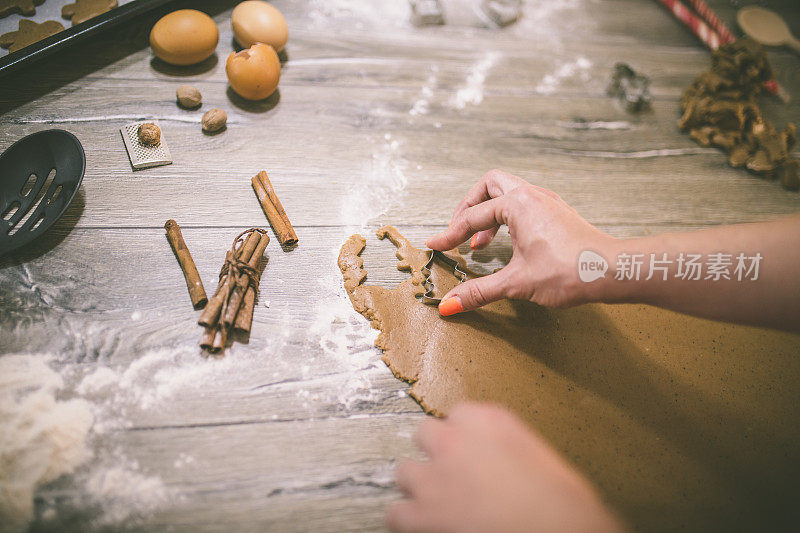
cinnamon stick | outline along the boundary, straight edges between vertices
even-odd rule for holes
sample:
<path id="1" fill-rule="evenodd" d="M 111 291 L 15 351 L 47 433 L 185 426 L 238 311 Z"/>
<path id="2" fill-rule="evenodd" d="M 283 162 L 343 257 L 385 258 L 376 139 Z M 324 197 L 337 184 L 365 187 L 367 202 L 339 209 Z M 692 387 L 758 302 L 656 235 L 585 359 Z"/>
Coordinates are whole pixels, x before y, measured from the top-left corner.
<path id="1" fill-rule="evenodd" d="M 223 305 L 229 293 L 228 285 L 234 283 L 230 276 L 225 276 L 221 278 L 216 291 L 206 306 L 197 323 L 208 327 L 216 325 Z M 237 250 L 237 259 L 248 262 L 260 239 L 260 234 L 256 233 L 252 233 L 247 236 L 244 242 Z M 229 256 L 230 255 L 226 255 L 226 263 Z"/>
<path id="2" fill-rule="evenodd" d="M 224 328 L 229 328 L 234 322 L 246 291 L 251 282 L 251 278 L 249 273 L 245 272 L 239 275 L 231 292 L 227 307 L 221 321 Z M 270 240 L 268 235 L 256 233 L 261 237 L 255 249 L 247 263 L 250 268 L 257 268 L 264 251 Z"/>
<path id="3" fill-rule="evenodd" d="M 199 308 L 205 305 L 208 300 L 203 284 L 194 262 L 182 236 L 181 228 L 175 220 L 171 219 L 165 222 L 166 236 L 177 258 L 185 279 L 192 303 L 195 308 Z"/>
<path id="4" fill-rule="evenodd" d="M 241 307 L 234 323 L 234 328 L 245 333 L 250 333 L 252 325 L 255 303 L 255 291 L 252 286 L 247 288 Z"/>
<path id="5" fill-rule="evenodd" d="M 284 209 L 274 190 L 266 172 L 262 171 L 252 178 L 252 185 L 264 212 L 273 228 L 281 244 L 285 246 L 296 244 L 298 242 L 298 238 Z"/>
<path id="6" fill-rule="evenodd" d="M 227 342 L 228 331 L 225 327 L 221 327 L 216 330 L 214 338 L 212 352 L 218 352 L 224 350 Z"/>
<path id="7" fill-rule="evenodd" d="M 213 347 L 214 339 L 216 335 L 216 328 L 212 327 L 206 327 L 203 334 L 201 338 L 200 347 L 209 351 L 213 351 Z"/>

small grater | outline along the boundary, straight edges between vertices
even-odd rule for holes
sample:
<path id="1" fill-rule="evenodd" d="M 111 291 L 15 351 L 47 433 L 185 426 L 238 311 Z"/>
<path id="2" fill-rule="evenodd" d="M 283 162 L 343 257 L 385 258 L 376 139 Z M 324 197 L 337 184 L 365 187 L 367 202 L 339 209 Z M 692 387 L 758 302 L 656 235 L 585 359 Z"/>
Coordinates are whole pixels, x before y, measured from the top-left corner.
<path id="1" fill-rule="evenodd" d="M 157 121 L 149 120 L 128 124 L 120 129 L 132 166 L 135 170 L 170 164 L 172 163 L 171 155 L 166 143 L 163 131 Z M 152 146 L 145 145 L 140 142 L 138 136 L 138 129 L 140 124 L 151 123 L 156 125 L 161 131 L 161 136 L 159 144 Z"/>

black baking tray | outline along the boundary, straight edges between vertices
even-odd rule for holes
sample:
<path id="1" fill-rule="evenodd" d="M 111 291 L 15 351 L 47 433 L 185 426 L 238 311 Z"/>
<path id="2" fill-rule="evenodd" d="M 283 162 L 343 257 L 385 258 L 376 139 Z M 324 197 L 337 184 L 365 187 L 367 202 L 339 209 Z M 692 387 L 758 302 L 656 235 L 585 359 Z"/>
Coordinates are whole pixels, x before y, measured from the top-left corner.
<path id="1" fill-rule="evenodd" d="M 89 36 L 114 26 L 154 8 L 170 2 L 172 0 L 135 0 L 124 4 L 78 25 L 69 27 L 62 31 L 15 52 L 0 57 L 0 76 L 4 76 L 26 63 L 42 58 L 63 48 L 78 42 Z"/>

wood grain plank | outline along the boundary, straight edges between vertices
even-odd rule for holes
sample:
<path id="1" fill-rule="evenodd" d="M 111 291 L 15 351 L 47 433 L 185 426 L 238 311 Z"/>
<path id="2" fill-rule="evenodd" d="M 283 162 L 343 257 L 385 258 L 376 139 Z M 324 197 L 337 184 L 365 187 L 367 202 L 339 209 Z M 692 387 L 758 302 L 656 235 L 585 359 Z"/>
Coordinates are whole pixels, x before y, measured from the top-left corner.
<path id="1" fill-rule="evenodd" d="M 57 126 L 75 132 L 86 146 L 88 169 L 81 192 L 63 219 L 39 242 L 0 262 L 0 353 L 51 353 L 72 391 L 98 370 L 114 373 L 111 385 L 84 392 L 108 427 L 94 442 L 98 469 L 113 464 L 115 450 L 183 495 L 130 524 L 135 530 L 203 530 L 356 531 L 381 529 L 382 506 L 396 496 L 389 473 L 398 459 L 415 453 L 408 437 L 424 415 L 372 348 L 373 333 L 344 296 L 335 259 L 340 243 L 354 231 L 371 235 L 364 256 L 370 282 L 390 287 L 406 277 L 396 269 L 392 245 L 371 237 L 380 223 L 395 223 L 417 244 L 442 227 L 465 190 L 486 170 L 499 166 L 558 192 L 590 220 L 618 237 L 761 219 L 798 210 L 798 196 L 727 166 L 720 152 L 700 149 L 675 128 L 680 91 L 708 64 L 708 52 L 655 1 L 624 0 L 528 3 L 522 21 L 502 32 L 475 27 L 467 12 L 455 14 L 444 28 L 413 28 L 403 18 L 405 3 L 385 0 L 368 13 L 358 13 L 335 2 L 275 0 L 288 19 L 292 34 L 279 95 L 263 103 L 245 103 L 227 90 L 223 61 L 233 46 L 228 18 L 235 0 L 197 0 L 171 3 L 170 8 L 193 7 L 211 12 L 222 30 L 216 57 L 198 67 L 178 70 L 152 59 L 146 38 L 156 12 L 0 81 L 0 151 L 25 134 Z M 248 183 L 250 176 L 266 167 L 301 237 L 300 246 L 289 254 L 272 245 L 249 343 L 237 343 L 222 361 L 206 361 L 194 350 L 199 332 L 183 281 L 161 227 L 167 218 L 177 218 L 207 287 L 213 287 L 224 251 L 241 228 L 267 225 Z M 171 166 L 132 173 L 117 130 L 138 117 L 160 119 L 176 162 Z M 83 531 L 97 519 L 77 476 L 40 490 L 39 501 L 59 502 L 55 523 L 39 518 L 32 531 Z M 603 95 L 611 66 L 622 59 L 653 77 L 653 113 L 631 117 Z M 174 105 L 174 90 L 182 83 L 196 84 L 205 96 L 204 108 L 226 107 L 231 123 L 224 135 L 205 136 L 198 127 L 200 113 L 182 111 Z M 481 61 L 488 61 L 482 103 L 454 110 L 452 100 Z M 508 236 L 502 233 L 495 245 L 471 257 L 486 272 L 509 260 Z M 771 53 L 780 81 L 789 88 L 800 86 L 797 58 L 788 52 Z M 765 98 L 766 115 L 778 123 L 800 122 L 800 98 L 787 106 Z M 772 3 L 798 31 L 800 6 L 788 0 Z M 586 66 L 556 82 L 552 93 L 544 82 L 582 57 Z M 735 6 L 716 0 L 711 3 L 730 24 Z M 428 101 L 427 114 L 410 114 L 418 100 Z M 191 454 L 195 462 L 175 466 L 182 453 Z M 448 0 L 451 6 L 469 6 L 462 0 Z"/>
<path id="2" fill-rule="evenodd" d="M 142 475 L 159 477 L 170 490 L 169 497 L 141 516 L 134 515 L 133 525 L 140 530 L 168 529 L 178 531 L 217 530 L 253 530 L 307 531 L 312 530 L 360 531 L 380 529 L 384 504 L 399 496 L 392 483 L 392 471 L 399 458 L 416 456 L 409 436 L 424 415 L 417 413 L 402 416 L 350 418 L 240 425 L 209 428 L 183 428 L 126 432 L 117 452 L 128 461 L 143 464 Z M 62 510 L 56 516 L 92 515 L 92 510 L 87 511 L 79 493 L 53 487 L 39 493 L 40 500 L 55 499 Z M 76 530 L 56 520 L 49 522 L 41 521 L 39 528 Z M 176 468 L 176 462 L 189 455 L 192 460 Z M 319 447 L 324 442 L 324 453 Z"/>
<path id="3" fill-rule="evenodd" d="M 197 126 L 179 123 L 164 125 L 176 162 L 170 166 L 132 173 L 115 124 L 70 124 L 68 128 L 85 141 L 89 170 L 83 184 L 84 202 L 70 209 L 65 218 L 79 227 L 159 227 L 162 219 L 173 217 L 188 225 L 250 225 L 263 223 L 263 217 L 248 181 L 258 170 L 267 169 L 295 226 L 319 226 L 362 223 L 367 215 L 380 215 L 379 205 L 387 208 L 384 220 L 423 224 L 444 224 L 461 196 L 486 170 L 500 167 L 559 193 L 593 223 L 618 224 L 633 221 L 648 224 L 690 223 L 705 224 L 754 220 L 797 210 L 798 196 L 727 165 L 724 155 L 714 150 L 698 149 L 676 134 L 674 145 L 657 144 L 628 152 L 582 149 L 593 145 L 579 134 L 571 142 L 536 139 L 536 135 L 486 138 L 478 129 L 463 129 L 442 149 L 439 128 L 404 130 L 387 125 L 373 129 L 336 127 L 337 135 L 313 134 L 302 126 L 283 128 L 280 139 L 267 135 L 258 143 L 233 124 L 223 137 L 205 138 Z M 370 213 L 352 207 L 370 203 Z M 192 144 L 178 144 L 180 138 L 192 139 Z"/>

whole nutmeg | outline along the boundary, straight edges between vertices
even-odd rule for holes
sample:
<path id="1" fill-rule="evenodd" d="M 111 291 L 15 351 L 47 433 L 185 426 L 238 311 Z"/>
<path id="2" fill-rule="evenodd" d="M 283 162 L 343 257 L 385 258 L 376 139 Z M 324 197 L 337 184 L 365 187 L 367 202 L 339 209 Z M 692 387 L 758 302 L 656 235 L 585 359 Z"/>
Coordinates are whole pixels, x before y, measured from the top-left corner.
<path id="1" fill-rule="evenodd" d="M 201 121 L 203 130 L 207 132 L 218 132 L 226 126 L 227 118 L 227 114 L 222 109 L 214 108 L 204 114 Z"/>
<path id="2" fill-rule="evenodd" d="M 202 94 L 194 86 L 184 85 L 178 88 L 176 92 L 177 100 L 180 106 L 189 109 L 199 107 L 202 103 Z"/>
<path id="3" fill-rule="evenodd" d="M 159 144 L 161 135 L 159 127 L 152 123 L 144 123 L 139 126 L 137 132 L 139 141 L 146 146 L 154 146 Z"/>

